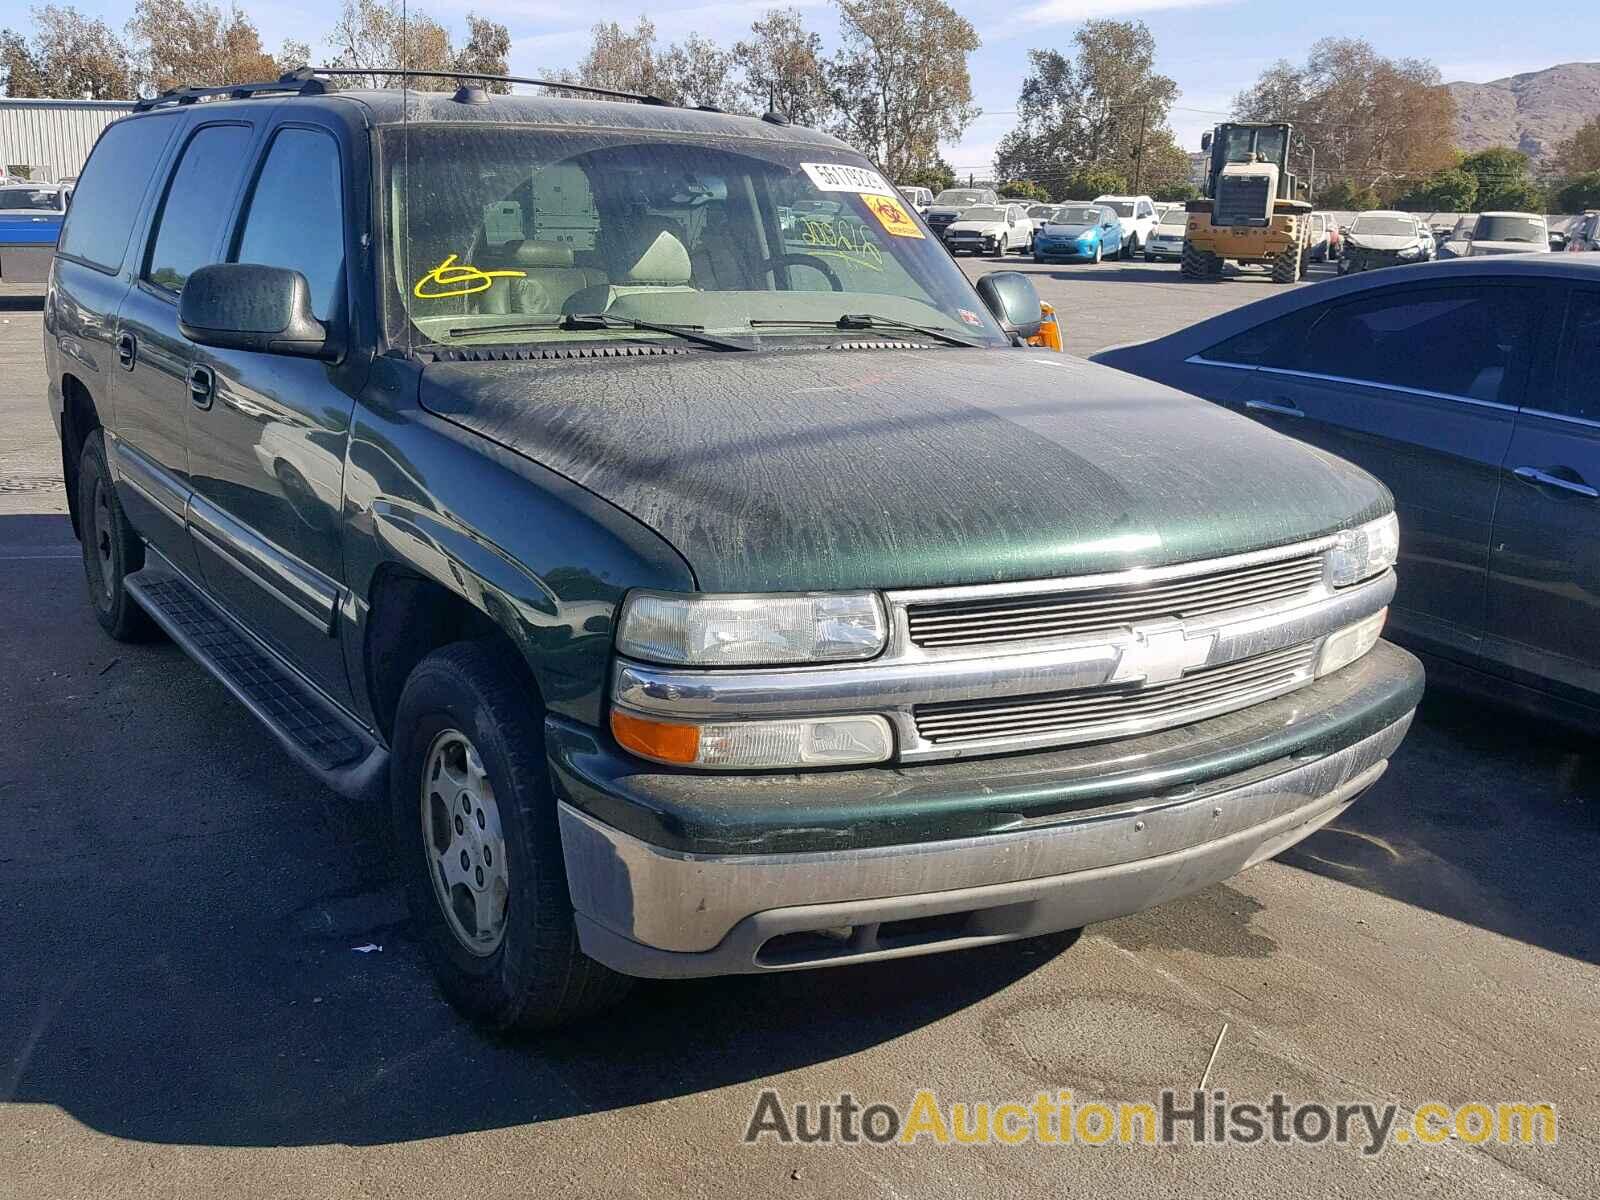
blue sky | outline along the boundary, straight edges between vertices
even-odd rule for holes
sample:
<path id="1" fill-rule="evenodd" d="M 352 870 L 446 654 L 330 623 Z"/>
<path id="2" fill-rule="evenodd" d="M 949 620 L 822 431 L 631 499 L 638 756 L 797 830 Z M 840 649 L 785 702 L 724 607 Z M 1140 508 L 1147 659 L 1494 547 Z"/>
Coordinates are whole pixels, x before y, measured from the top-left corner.
<path id="1" fill-rule="evenodd" d="M 1053 47 L 1068 51 L 1074 30 L 1087 16 L 1136 17 L 1149 24 L 1158 46 L 1157 68 L 1177 80 L 1182 93 L 1172 122 L 1185 149 L 1197 149 L 1200 132 L 1218 119 L 1211 110 L 1226 111 L 1234 94 L 1279 56 L 1301 61 L 1311 42 L 1331 34 L 1364 36 L 1386 55 L 1430 57 L 1448 80 L 1485 81 L 1600 54 L 1600 47 L 1584 52 L 1572 42 L 1572 24 L 1558 19 L 1506 20 L 1504 0 L 1457 0 L 1447 11 L 1390 0 L 1341 0 L 1337 4 L 1304 5 L 1272 0 L 1022 0 L 1006 3 L 953 0 L 954 6 L 974 23 L 984 43 L 971 62 L 977 103 L 986 112 L 944 156 L 961 171 L 987 171 L 995 143 L 1010 129 L 1028 49 Z M 586 45 L 589 27 L 603 15 L 630 25 L 639 11 L 648 11 L 664 43 L 696 32 L 728 45 L 747 32 L 751 21 L 773 5 L 772 0 L 652 0 L 648 5 L 619 3 L 607 9 L 548 0 L 417 0 L 416 7 L 461 32 L 469 10 L 505 23 L 513 36 L 513 73 L 530 74 L 575 63 Z M 240 0 L 272 48 L 286 36 L 310 41 L 315 55 L 327 50 L 321 43 L 338 1 L 276 0 L 269 5 Z M 838 19 L 826 0 L 792 0 L 832 48 Z M 120 29 L 132 9 L 132 0 L 78 0 L 79 6 Z"/>

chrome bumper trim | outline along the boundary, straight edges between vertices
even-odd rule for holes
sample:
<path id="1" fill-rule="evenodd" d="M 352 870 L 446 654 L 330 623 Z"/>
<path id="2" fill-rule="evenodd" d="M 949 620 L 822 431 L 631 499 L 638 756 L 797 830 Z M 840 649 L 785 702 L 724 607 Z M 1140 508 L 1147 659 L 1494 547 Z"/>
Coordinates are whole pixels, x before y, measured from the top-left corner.
<path id="1" fill-rule="evenodd" d="M 570 891 L 586 951 L 623 971 L 651 975 L 705 975 L 822 965 L 828 961 L 765 964 L 757 958 L 765 941 L 780 934 L 947 913 L 977 913 L 973 938 L 850 956 L 846 961 L 926 952 L 1062 929 L 1121 916 L 1216 883 L 1286 849 L 1338 815 L 1381 775 L 1412 721 L 1409 715 L 1377 733 L 1318 759 L 1263 776 L 1259 770 L 1173 799 L 1127 804 L 999 834 L 906 846 L 772 855 L 693 855 L 663 849 L 608 827 L 562 801 L 558 812 Z M 1020 906 L 1046 904 L 1023 913 Z"/>

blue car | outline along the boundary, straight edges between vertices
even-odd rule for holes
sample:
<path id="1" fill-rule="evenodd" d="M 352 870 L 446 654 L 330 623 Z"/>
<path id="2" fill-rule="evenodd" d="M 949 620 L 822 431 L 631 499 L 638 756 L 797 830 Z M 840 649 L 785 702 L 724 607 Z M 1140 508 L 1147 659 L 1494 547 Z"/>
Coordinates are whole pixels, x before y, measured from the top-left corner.
<path id="1" fill-rule="evenodd" d="M 1033 258 L 1037 263 L 1057 259 L 1084 259 L 1098 263 L 1103 258 L 1124 256 L 1124 234 L 1120 218 L 1114 210 L 1108 207 L 1089 204 L 1070 204 L 1061 206 L 1035 231 Z"/>
<path id="2" fill-rule="evenodd" d="M 70 189 L 58 185 L 33 183 L 22 180 L 9 180 L 0 185 L 0 277 L 12 282 L 43 284 L 51 255 L 58 239 L 70 198 Z"/>

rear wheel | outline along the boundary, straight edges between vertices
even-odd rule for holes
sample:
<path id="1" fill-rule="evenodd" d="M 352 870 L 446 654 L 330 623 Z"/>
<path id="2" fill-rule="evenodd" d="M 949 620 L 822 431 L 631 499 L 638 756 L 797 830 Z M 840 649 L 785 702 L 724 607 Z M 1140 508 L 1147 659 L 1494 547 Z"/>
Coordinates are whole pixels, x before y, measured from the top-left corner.
<path id="1" fill-rule="evenodd" d="M 144 566 L 144 544 L 130 524 L 119 502 L 107 465 L 103 432 L 95 429 L 86 437 L 78 469 L 78 502 L 83 561 L 90 600 L 98 623 L 117 641 L 134 642 L 150 640 L 158 634 L 158 627 L 125 587 L 125 577 Z"/>
<path id="2" fill-rule="evenodd" d="M 1215 255 L 1192 245 L 1186 244 L 1183 251 L 1181 262 L 1181 273 L 1183 277 L 1197 280 L 1212 281 L 1220 279 L 1222 275 L 1222 261 Z"/>
<path id="3" fill-rule="evenodd" d="M 465 1015 L 493 1029 L 550 1027 L 583 1018 L 624 996 L 630 981 L 582 954 L 564 870 L 554 796 L 545 757 L 540 714 L 526 684 L 488 643 L 460 642 L 432 653 L 413 671 L 403 690 L 395 721 L 391 775 L 391 827 L 396 866 L 422 946 L 444 994 Z"/>

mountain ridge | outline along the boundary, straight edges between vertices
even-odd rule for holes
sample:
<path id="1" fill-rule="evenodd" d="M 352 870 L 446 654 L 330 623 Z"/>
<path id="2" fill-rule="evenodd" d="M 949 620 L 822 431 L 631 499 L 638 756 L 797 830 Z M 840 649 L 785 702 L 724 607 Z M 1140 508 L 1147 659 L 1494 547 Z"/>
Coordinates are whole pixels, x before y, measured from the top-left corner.
<path id="1" fill-rule="evenodd" d="M 1482 83 L 1454 82 L 1446 84 L 1458 103 L 1457 132 L 1459 148 L 1470 152 L 1498 145 L 1511 145 L 1529 154 L 1536 167 L 1552 165 L 1559 143 L 1572 135 L 1582 124 L 1600 114 L 1600 62 L 1571 62 Z"/>

